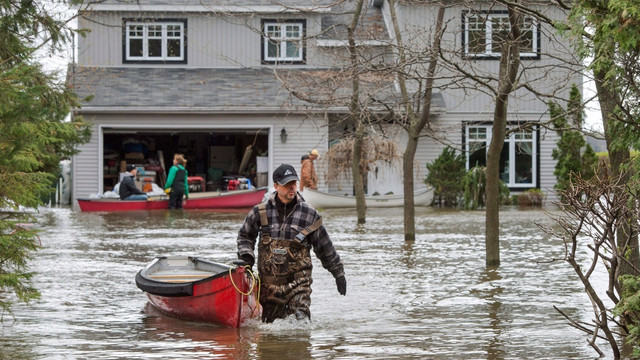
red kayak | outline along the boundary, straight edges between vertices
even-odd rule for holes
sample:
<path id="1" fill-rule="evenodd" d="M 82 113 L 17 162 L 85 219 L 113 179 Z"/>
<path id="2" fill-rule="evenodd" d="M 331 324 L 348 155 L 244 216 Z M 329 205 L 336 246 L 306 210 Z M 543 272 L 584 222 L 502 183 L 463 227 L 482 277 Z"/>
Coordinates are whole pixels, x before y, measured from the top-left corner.
<path id="1" fill-rule="evenodd" d="M 259 317 L 261 313 L 261 308 L 257 300 L 258 285 L 255 278 L 242 267 L 233 268 L 223 264 L 215 263 L 194 257 L 180 256 L 173 257 L 157 257 L 136 275 L 136 285 L 146 293 L 150 303 L 163 312 L 172 316 L 188 320 L 212 323 L 227 327 L 240 327 L 246 320 Z"/>
<path id="2" fill-rule="evenodd" d="M 222 192 L 203 192 L 190 194 L 188 199 L 183 200 L 183 209 L 221 209 L 244 208 L 250 208 L 261 202 L 267 190 L 266 187 L 244 190 L 238 190 Z M 121 200 L 117 198 L 78 198 L 77 200 L 81 211 L 120 211 L 168 209 L 168 197 L 161 197 L 157 199 L 152 197 L 148 200 Z"/>

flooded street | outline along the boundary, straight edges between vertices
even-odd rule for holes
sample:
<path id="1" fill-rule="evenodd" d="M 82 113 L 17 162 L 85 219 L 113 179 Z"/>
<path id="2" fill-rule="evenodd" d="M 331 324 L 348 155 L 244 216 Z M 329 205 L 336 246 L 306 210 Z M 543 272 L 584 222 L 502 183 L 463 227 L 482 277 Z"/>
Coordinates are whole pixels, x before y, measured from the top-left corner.
<path id="1" fill-rule="evenodd" d="M 226 213 L 210 211 L 163 211 L 119 213 L 83 213 L 64 208 L 42 209 L 38 217 L 42 246 L 30 268 L 37 273 L 33 282 L 43 297 L 29 306 L 21 304 L 14 307 L 15 321 L 6 316 L 2 325 L 0 359 L 445 359 L 595 359 L 597 354 L 587 344 L 586 335 L 568 326 L 553 305 L 590 322 L 589 303 L 572 269 L 564 261 L 548 262 L 551 258 L 563 258 L 562 241 L 543 236 L 535 223 L 551 223 L 543 211 L 506 209 L 501 214 L 501 268 L 487 272 L 484 263 L 484 212 L 445 211 L 428 208 L 416 209 L 416 243 L 404 243 L 402 209 L 370 209 L 365 226 L 356 226 L 353 210 L 322 210 L 323 220 L 346 267 L 347 297 L 339 296 L 333 279 L 314 256 L 314 277 L 310 325 L 286 320 L 268 324 L 253 322 L 238 330 L 174 319 L 155 312 L 134 282 L 135 274 L 157 255 L 190 255 L 230 264 L 236 257 L 236 234 L 247 212 Z"/>

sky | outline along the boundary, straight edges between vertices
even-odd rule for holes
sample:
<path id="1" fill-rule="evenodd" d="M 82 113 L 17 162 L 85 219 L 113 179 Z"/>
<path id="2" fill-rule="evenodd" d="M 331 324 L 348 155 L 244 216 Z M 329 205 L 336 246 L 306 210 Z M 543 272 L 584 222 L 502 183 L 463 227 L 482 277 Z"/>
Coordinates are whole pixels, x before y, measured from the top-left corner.
<path id="1" fill-rule="evenodd" d="M 73 59 L 73 54 L 74 44 L 67 44 L 63 50 L 52 55 L 46 45 L 36 52 L 36 56 L 46 71 L 58 72 L 58 79 L 64 80 L 66 76 L 67 66 Z M 67 19 L 72 17 L 75 11 L 71 10 L 67 3 L 59 1 L 43 1 L 43 6 L 45 6 L 52 16 L 59 19 Z M 71 20 L 70 26 L 73 28 L 77 28 L 77 23 L 75 20 Z"/>
<path id="2" fill-rule="evenodd" d="M 585 104 L 585 122 L 584 120 L 586 130 L 595 131 L 600 133 L 604 132 L 601 113 L 599 103 L 596 99 L 590 101 Z M 591 98 L 595 97 L 596 93 L 595 84 L 593 80 L 585 76 L 585 81 L 583 87 L 583 101 L 586 101 Z"/>

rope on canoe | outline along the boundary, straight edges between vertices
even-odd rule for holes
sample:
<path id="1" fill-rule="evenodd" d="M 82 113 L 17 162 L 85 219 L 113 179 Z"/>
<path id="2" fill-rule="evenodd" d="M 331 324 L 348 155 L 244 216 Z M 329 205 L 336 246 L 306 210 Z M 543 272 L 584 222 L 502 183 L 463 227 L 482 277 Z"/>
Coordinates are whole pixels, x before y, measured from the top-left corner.
<path id="1" fill-rule="evenodd" d="M 236 291 L 237 291 L 241 294 L 247 296 L 251 294 L 252 293 L 257 282 L 258 286 L 257 295 L 257 300 L 259 303 L 260 295 L 260 278 L 254 274 L 254 273 L 249 265 L 245 265 L 247 266 L 244 266 L 245 271 L 247 272 L 251 275 L 252 281 L 251 286 L 248 292 L 246 293 L 240 290 L 234 282 L 232 275 L 232 268 L 229 268 L 229 276 L 232 284 Z"/>

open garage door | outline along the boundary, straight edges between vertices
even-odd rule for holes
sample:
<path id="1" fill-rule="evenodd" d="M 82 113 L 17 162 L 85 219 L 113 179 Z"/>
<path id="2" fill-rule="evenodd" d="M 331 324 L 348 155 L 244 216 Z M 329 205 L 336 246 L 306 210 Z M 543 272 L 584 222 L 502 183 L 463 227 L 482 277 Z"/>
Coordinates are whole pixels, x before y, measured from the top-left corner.
<path id="1" fill-rule="evenodd" d="M 139 171 L 140 181 L 151 181 L 163 188 L 167 173 L 172 164 L 174 154 L 178 153 L 183 154 L 187 161 L 186 168 L 190 177 L 190 186 L 193 191 L 205 191 L 226 190 L 229 179 L 245 178 L 254 186 L 268 186 L 266 171 L 264 167 L 269 152 L 268 130 L 264 129 L 170 129 L 147 129 L 137 130 L 131 129 L 103 128 L 103 156 L 104 162 L 103 181 L 104 191 L 111 190 L 119 182 L 119 174 L 124 172 L 127 164 L 133 164 L 145 171 Z"/>

